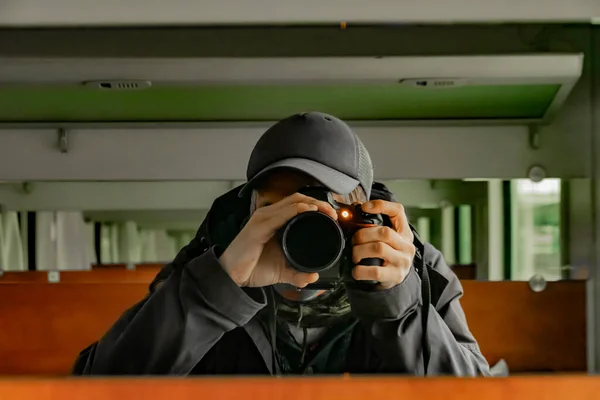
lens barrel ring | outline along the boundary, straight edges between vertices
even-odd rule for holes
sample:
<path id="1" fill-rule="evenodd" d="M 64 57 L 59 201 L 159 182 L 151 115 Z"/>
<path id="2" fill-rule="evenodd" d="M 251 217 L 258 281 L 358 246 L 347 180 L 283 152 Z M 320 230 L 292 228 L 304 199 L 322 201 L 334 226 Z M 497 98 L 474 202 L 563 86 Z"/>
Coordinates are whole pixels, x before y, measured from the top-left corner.
<path id="1" fill-rule="evenodd" d="M 290 266 L 296 270 L 307 273 L 322 272 L 327 270 L 338 264 L 345 250 L 346 239 L 343 231 L 337 221 L 326 214 L 316 211 L 309 211 L 297 215 L 287 223 L 281 235 L 281 247 L 285 257 Z"/>

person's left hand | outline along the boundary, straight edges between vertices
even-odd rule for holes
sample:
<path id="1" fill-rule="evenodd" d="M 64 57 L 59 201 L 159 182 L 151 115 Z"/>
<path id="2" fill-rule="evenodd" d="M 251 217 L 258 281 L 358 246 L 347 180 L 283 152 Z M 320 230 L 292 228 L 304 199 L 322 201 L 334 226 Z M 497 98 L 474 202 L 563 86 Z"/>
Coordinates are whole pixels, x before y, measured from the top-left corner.
<path id="1" fill-rule="evenodd" d="M 374 214 L 385 214 L 389 216 L 393 227 L 381 226 L 363 228 L 357 231 L 353 238 L 353 260 L 355 264 L 366 258 L 380 258 L 384 260 L 383 266 L 372 266 L 356 265 L 353 270 L 353 278 L 359 281 L 364 280 L 379 281 L 379 289 L 389 289 L 401 283 L 409 273 L 416 250 L 413 241 L 414 236 L 409 226 L 407 217 L 402 204 L 380 200 L 373 200 L 362 204 L 362 209 L 366 212 Z"/>

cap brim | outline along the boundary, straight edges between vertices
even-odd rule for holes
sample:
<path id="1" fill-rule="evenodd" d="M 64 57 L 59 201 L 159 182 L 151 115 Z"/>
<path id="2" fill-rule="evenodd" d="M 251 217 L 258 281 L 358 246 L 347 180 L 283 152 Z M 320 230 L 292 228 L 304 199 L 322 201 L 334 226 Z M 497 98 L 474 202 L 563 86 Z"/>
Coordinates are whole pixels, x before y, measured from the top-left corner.
<path id="1" fill-rule="evenodd" d="M 349 176 L 334 169 L 314 161 L 308 159 L 296 158 L 291 158 L 276 162 L 265 168 L 257 174 L 242 187 L 239 193 L 240 198 L 245 195 L 255 187 L 256 183 L 270 173 L 277 169 L 290 169 L 302 172 L 312 177 L 328 188 L 332 191 L 341 195 L 346 195 L 350 193 L 359 185 L 359 181 Z"/>

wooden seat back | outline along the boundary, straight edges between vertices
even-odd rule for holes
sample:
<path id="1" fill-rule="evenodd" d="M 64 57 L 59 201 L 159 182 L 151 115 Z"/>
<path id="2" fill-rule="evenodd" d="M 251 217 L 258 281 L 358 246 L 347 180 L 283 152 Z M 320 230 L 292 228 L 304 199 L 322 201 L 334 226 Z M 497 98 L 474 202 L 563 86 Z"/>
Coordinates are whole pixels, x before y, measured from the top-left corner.
<path id="1" fill-rule="evenodd" d="M 61 272 L 59 283 L 47 283 L 47 273 L 26 273 L 29 279 L 6 273 L 0 280 L 0 374 L 26 374 L 67 375 L 79 351 L 100 338 L 125 310 L 146 296 L 155 271 L 147 272 L 140 268 L 133 270 L 110 268 L 102 270 Z M 479 343 L 483 353 L 491 364 L 505 358 L 512 373 L 551 371 L 586 371 L 586 354 L 585 281 L 550 282 L 543 292 L 533 292 L 526 282 L 484 282 L 465 280 L 463 284 L 465 294 L 461 301 L 469 326 Z"/>

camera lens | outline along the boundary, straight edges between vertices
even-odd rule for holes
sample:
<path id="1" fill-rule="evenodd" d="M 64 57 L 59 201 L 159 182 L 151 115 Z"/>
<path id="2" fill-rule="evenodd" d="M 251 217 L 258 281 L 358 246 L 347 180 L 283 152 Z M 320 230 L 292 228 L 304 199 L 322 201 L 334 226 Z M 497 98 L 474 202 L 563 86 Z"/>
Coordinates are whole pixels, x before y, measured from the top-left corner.
<path id="1" fill-rule="evenodd" d="M 344 246 L 344 238 L 342 230 L 334 219 L 320 212 L 306 212 L 298 215 L 288 222 L 283 232 L 282 239 L 282 246 L 284 254 L 291 266 L 297 270 L 310 273 L 324 271 L 336 264 L 339 260 L 342 254 Z"/>

